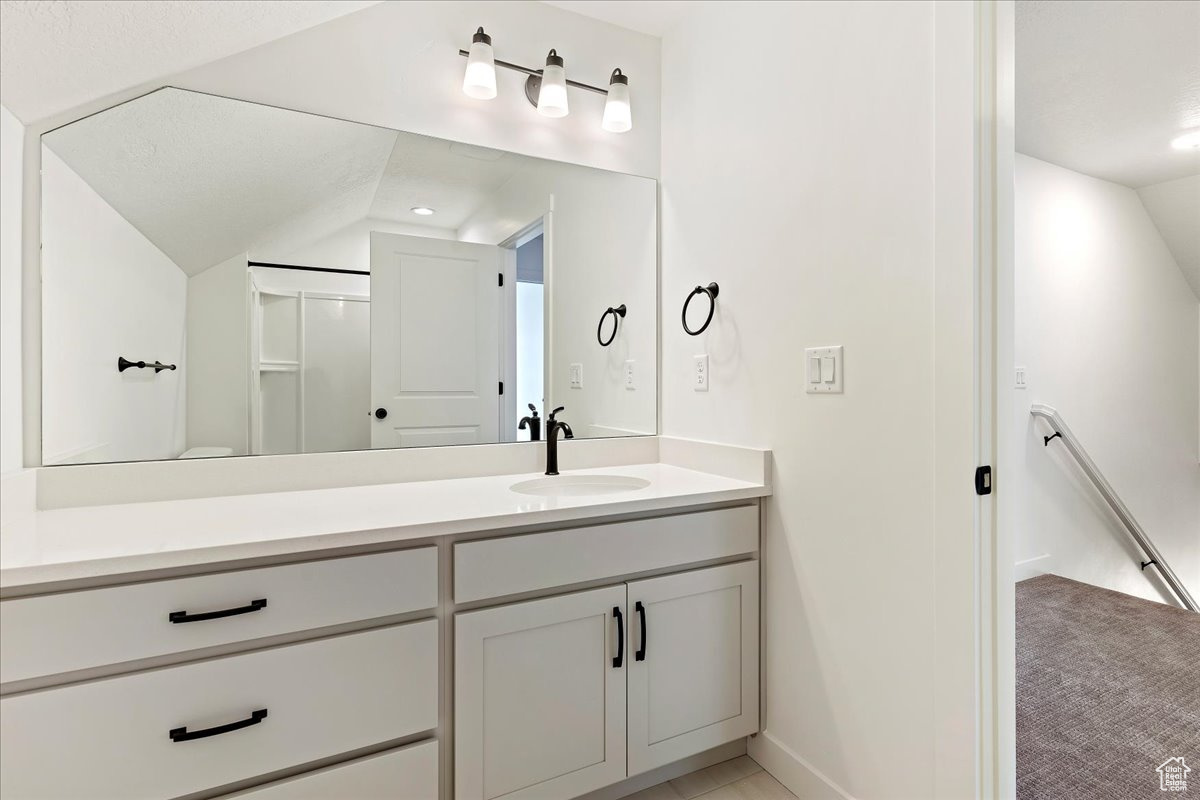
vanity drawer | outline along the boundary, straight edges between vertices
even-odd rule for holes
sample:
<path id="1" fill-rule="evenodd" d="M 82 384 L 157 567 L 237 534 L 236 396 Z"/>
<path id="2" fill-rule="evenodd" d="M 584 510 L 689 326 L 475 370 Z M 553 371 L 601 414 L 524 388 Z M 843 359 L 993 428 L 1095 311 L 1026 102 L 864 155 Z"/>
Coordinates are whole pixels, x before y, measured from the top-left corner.
<path id="1" fill-rule="evenodd" d="M 454 601 L 461 603 L 545 589 L 749 553 L 758 550 L 758 509 L 755 504 L 714 510 L 455 544 L 454 549 Z"/>
<path id="2" fill-rule="evenodd" d="M 337 765 L 221 798 L 226 800 L 438 800 L 438 742 L 430 741 Z"/>
<path id="3" fill-rule="evenodd" d="M 99 589 L 0 601 L 0 626 L 5 644 L 0 654 L 0 682 L 8 682 L 332 625 L 434 608 L 437 604 L 437 547 L 431 547 L 317 561 Z"/>
<path id="4" fill-rule="evenodd" d="M 0 749 L 4 754 L 4 770 L 0 772 L 0 795 L 13 800 L 72 798 L 135 800 L 184 795 L 435 728 L 438 721 L 438 636 L 436 620 L 420 622 L 271 649 L 0 699 Z M 239 728 L 203 737 L 176 739 L 238 723 Z"/>

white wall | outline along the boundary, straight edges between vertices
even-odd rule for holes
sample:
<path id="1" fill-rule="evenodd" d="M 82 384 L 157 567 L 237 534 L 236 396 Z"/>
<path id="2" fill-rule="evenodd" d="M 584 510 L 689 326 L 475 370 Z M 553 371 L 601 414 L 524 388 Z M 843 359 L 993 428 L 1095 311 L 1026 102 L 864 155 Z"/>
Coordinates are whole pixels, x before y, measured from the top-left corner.
<path id="1" fill-rule="evenodd" d="M 1029 404 L 1043 403 L 1056 407 L 1107 478 L 1192 592 L 1200 592 L 1200 466 L 1197 459 L 1198 357 L 1199 304 L 1134 190 L 1090 177 L 1032 158 L 1018 155 L 1016 167 L 1016 360 L 1028 370 L 1029 389 L 1017 392 L 1016 429 L 1024 432 L 1016 521 L 1018 562 L 1048 554 L 1035 568 L 1152 599 L 1169 598 L 1138 568 L 1140 555 L 1059 445 L 1043 445 L 1046 426 L 1027 417 Z"/>
<path id="2" fill-rule="evenodd" d="M 1137 193 L 1159 232 L 1195 293 L 1200 297 L 1200 174 L 1139 188 Z"/>
<path id="3" fill-rule="evenodd" d="M 187 308 L 187 335 L 188 369 L 186 380 L 189 413 L 187 423 L 187 447 L 230 447 L 236 455 L 248 454 L 249 341 L 248 314 L 248 275 L 246 254 L 239 254 L 188 279 Z"/>
<path id="4" fill-rule="evenodd" d="M 657 177 L 659 169 L 659 39 L 528 0 L 501 2 L 476 0 L 460 2 L 386 2 L 170 78 L 171 85 L 531 155 Z M 540 116 L 523 96 L 524 75 L 498 69 L 499 96 L 491 101 L 472 100 L 460 91 L 466 59 L 457 55 L 480 25 L 492 36 L 496 57 L 538 69 L 552 47 L 565 58 L 568 77 L 603 87 L 616 66 L 629 75 L 635 127 L 626 134 L 609 134 L 600 128 L 604 97 L 588 92 L 571 90 L 571 116 L 555 120 Z"/>
<path id="5" fill-rule="evenodd" d="M 22 307 L 22 175 L 24 128 L 6 107 L 0 106 L 0 474 L 21 469 L 23 464 L 21 343 Z"/>
<path id="6" fill-rule="evenodd" d="M 43 216 L 42 287 L 43 461 L 47 463 L 173 458 L 183 450 L 185 439 L 185 315 L 187 279 L 181 269 L 129 224 L 49 149 L 42 147 Z M 117 371 L 117 357 L 177 364 L 177 369 L 156 374 L 152 369 Z"/>
<path id="7" fill-rule="evenodd" d="M 549 297 L 547 333 L 550 339 L 547 405 L 567 408 L 562 416 L 579 436 L 655 434 L 657 426 L 657 365 L 656 270 L 657 187 L 653 180 L 544 162 L 512 177 L 459 228 L 459 240 L 496 245 L 537 221 L 552 207 L 552 221 L 545 235 L 545 291 Z M 601 348 L 595 330 L 606 308 L 623 304 L 628 308 L 613 344 Z M 636 389 L 628 391 L 623 384 L 623 363 L 627 358 L 635 361 Z M 569 364 L 583 364 L 583 388 L 569 387 Z"/>
<path id="8" fill-rule="evenodd" d="M 935 796 L 935 617 L 934 350 L 935 124 L 934 3 L 781 3 L 693 3 L 683 23 L 663 38 L 662 275 L 663 432 L 669 435 L 772 448 L 775 492 L 764 511 L 765 647 L 765 733 L 751 741 L 751 750 L 804 797 L 913 800 Z M 803 347 L 845 346 L 845 395 L 806 395 L 803 388 Z M 679 324 L 680 305 L 693 286 L 719 281 L 718 310 L 709 332 L 693 339 Z M 710 391 L 701 394 L 690 387 L 691 355 L 707 352 L 710 358 Z M 973 734 L 970 691 L 964 704 L 945 711 L 961 720 L 967 744 Z M 970 103 L 946 112 L 970 138 Z M 936 336 L 970 342 L 971 331 L 950 326 Z M 964 62 L 937 67 L 971 76 L 971 52 Z M 969 492 L 970 474 L 962 474 L 962 491 Z M 970 275 L 970 256 L 958 269 Z M 960 534 L 969 544 L 969 522 Z"/>

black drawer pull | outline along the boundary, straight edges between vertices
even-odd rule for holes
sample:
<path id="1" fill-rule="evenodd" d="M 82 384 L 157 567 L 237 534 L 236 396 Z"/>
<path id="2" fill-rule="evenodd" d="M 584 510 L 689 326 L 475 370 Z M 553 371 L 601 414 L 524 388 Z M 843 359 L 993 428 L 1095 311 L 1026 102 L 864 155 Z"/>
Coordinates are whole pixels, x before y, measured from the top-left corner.
<path id="1" fill-rule="evenodd" d="M 261 709 L 252 712 L 250 717 L 242 720 L 215 727 L 189 732 L 186 726 L 169 730 L 169 737 L 174 742 L 182 742 L 210 737 L 238 730 L 258 724 L 268 716 L 268 709 Z"/>
<path id="2" fill-rule="evenodd" d="M 191 614 L 185 611 L 178 611 L 169 613 L 168 618 L 171 623 L 183 623 L 203 621 L 249 613 L 261 610 L 267 606 L 266 598 L 253 600 L 250 604 L 240 607 L 216 611 Z"/>
<path id="3" fill-rule="evenodd" d="M 640 645 L 637 651 L 635 651 L 635 661 L 644 661 L 646 654 L 646 642 L 647 638 L 646 615 L 645 608 L 641 601 L 635 602 L 635 609 L 639 616 L 640 634 Z"/>
<path id="4" fill-rule="evenodd" d="M 612 663 L 613 668 L 621 668 L 624 658 L 624 644 L 625 636 L 623 618 L 620 607 L 614 606 L 612 612 L 617 622 L 618 628 L 618 648 L 617 655 L 613 658 Z"/>

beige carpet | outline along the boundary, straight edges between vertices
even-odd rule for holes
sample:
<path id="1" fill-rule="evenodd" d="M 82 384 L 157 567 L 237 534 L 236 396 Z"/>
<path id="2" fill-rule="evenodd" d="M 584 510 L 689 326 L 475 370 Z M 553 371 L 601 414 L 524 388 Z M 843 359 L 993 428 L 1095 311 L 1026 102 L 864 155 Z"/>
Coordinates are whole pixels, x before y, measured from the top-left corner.
<path id="1" fill-rule="evenodd" d="M 1017 800 L 1134 800 L 1138 798 L 1200 798 L 1200 615 L 1048 574 L 1016 584 Z M 1157 766 L 1181 755 L 1191 770 L 1186 793 L 1161 792 Z"/>

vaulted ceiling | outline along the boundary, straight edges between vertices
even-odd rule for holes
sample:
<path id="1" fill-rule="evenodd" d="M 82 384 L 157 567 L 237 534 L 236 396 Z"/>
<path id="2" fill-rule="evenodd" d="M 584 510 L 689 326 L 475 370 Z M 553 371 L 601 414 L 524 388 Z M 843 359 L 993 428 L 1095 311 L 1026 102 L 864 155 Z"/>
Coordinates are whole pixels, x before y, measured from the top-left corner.
<path id="1" fill-rule="evenodd" d="M 1016 142 L 1018 151 L 1069 169 L 1136 189 L 1145 207 L 1195 292 L 1200 296 L 1200 177 L 1200 149 L 1177 150 L 1170 143 L 1180 135 L 1200 128 L 1200 3 L 1195 0 L 1019 0 L 1016 6 Z"/>
<path id="2" fill-rule="evenodd" d="M 367 216 L 454 230 L 523 164 L 536 160 L 478 147 L 167 87 L 46 134 L 42 140 L 102 198 L 187 273 L 193 275 L 239 253 L 267 244 L 313 242 Z M 410 210 L 419 205 L 437 209 L 434 217 L 416 217 Z"/>
<path id="3" fill-rule="evenodd" d="M 380 0 L 267 0 L 151 2 L 140 0 L 4 0 L 0 5 L 0 101 L 26 125 L 120 91 L 222 58 L 376 4 Z"/>

